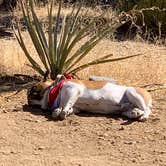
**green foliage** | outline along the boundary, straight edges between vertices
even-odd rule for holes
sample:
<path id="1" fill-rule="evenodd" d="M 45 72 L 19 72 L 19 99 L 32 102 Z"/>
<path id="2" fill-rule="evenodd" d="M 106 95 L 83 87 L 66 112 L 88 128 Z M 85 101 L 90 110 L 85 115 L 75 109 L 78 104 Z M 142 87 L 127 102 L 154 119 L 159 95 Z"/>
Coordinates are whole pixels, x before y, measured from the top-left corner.
<path id="1" fill-rule="evenodd" d="M 72 12 L 68 15 L 64 16 L 61 26 L 60 32 L 58 33 L 59 28 L 60 24 L 62 5 L 62 1 L 59 2 L 59 5 L 55 25 L 53 22 L 53 7 L 54 1 L 52 0 L 48 8 L 48 18 L 49 22 L 48 29 L 48 34 L 44 33 L 44 31 L 41 25 L 34 9 L 33 0 L 29 0 L 28 3 L 24 3 L 20 0 L 21 8 L 23 15 L 25 21 L 27 26 L 30 37 L 38 55 L 41 61 L 42 65 L 36 62 L 36 61 L 30 53 L 25 44 L 23 38 L 21 30 L 18 25 L 18 34 L 15 30 L 15 35 L 19 43 L 27 58 L 31 64 L 33 69 L 43 76 L 44 76 L 46 71 L 49 71 L 51 78 L 54 79 L 56 78 L 57 74 L 61 74 L 70 73 L 74 74 L 79 71 L 89 66 L 114 61 L 120 60 L 128 58 L 133 57 L 133 56 L 111 59 L 112 54 L 107 55 L 97 59 L 89 62 L 90 63 L 78 65 L 79 63 L 108 33 L 113 33 L 117 26 L 113 27 L 108 26 L 92 36 L 89 36 L 89 32 L 92 28 L 94 24 L 94 21 L 91 21 L 90 23 L 83 27 L 80 26 L 80 17 L 81 7 L 73 8 Z M 73 50 L 78 42 L 82 43 L 77 50 L 73 52 Z M 89 40 L 84 42 L 80 42 L 84 38 L 88 36 Z"/>

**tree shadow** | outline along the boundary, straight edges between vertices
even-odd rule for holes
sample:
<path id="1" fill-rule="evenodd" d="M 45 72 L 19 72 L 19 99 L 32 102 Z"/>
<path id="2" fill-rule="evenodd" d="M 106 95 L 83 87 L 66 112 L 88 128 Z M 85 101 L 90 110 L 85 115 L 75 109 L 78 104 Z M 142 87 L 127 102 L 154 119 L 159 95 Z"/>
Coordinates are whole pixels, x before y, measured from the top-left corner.
<path id="1" fill-rule="evenodd" d="M 18 74 L 14 74 L 16 75 L 0 75 L 0 94 L 4 92 L 10 92 L 14 91 L 18 92 L 24 89 L 26 89 L 30 88 L 33 83 L 40 80 L 41 79 L 37 76 L 33 76 Z"/>
<path id="2" fill-rule="evenodd" d="M 109 119 L 119 120 L 121 119 L 123 120 L 121 124 L 119 125 L 129 125 L 136 122 L 140 122 L 139 121 L 126 118 L 127 117 L 122 116 L 119 114 L 113 115 L 115 114 L 104 114 L 96 113 L 92 113 L 85 111 L 83 111 L 79 113 L 74 114 L 80 117 L 87 117 L 85 118 L 94 117 L 105 117 Z M 23 106 L 23 111 L 25 112 L 29 112 L 34 115 L 38 116 L 41 115 L 39 116 L 43 116 L 48 119 L 46 120 L 49 121 L 60 121 L 60 118 L 59 120 L 57 119 L 58 120 L 53 119 L 51 115 L 52 115 L 52 111 L 50 110 L 43 110 L 37 106 L 33 106 L 33 107 L 26 104 L 24 105 Z"/>
<path id="3" fill-rule="evenodd" d="M 43 117 L 47 118 L 48 121 L 52 121 L 53 120 L 51 116 L 51 113 L 53 113 L 49 110 L 43 110 L 40 108 L 36 106 L 34 106 L 32 107 L 27 104 L 26 104 L 24 105 L 23 106 L 23 111 L 25 112 L 29 112 L 34 115 L 39 116 L 40 115 L 41 116 L 45 116 Z"/>

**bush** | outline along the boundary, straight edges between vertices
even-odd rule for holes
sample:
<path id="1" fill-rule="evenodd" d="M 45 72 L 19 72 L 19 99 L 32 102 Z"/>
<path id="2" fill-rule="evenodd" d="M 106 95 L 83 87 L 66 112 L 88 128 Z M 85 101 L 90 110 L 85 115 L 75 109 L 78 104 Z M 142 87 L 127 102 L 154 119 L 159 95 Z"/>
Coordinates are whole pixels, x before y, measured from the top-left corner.
<path id="1" fill-rule="evenodd" d="M 118 24 L 113 27 L 111 27 L 108 25 L 97 33 L 90 36 L 89 33 L 94 26 L 95 20 L 90 21 L 89 24 L 82 27 L 80 25 L 80 19 L 85 17 L 80 15 L 81 11 L 81 7 L 74 7 L 69 15 L 63 16 L 62 24 L 61 25 L 60 31 L 58 34 L 58 30 L 60 26 L 60 22 L 62 6 L 62 1 L 60 1 L 55 24 L 53 24 L 53 19 L 52 10 L 54 1 L 52 0 L 50 6 L 48 10 L 48 18 L 49 22 L 48 29 L 48 34 L 45 33 L 42 27 L 36 14 L 32 0 L 29 0 L 29 3 L 24 3 L 20 0 L 22 13 L 27 26 L 30 37 L 43 66 L 38 64 L 29 51 L 26 47 L 19 25 L 17 26 L 18 30 L 18 33 L 14 30 L 17 40 L 25 54 L 27 58 L 31 64 L 31 67 L 44 77 L 49 71 L 51 79 L 55 79 L 58 74 L 64 74 L 69 73 L 74 74 L 83 69 L 90 66 L 105 63 L 121 60 L 137 56 L 138 55 L 133 55 L 124 57 L 116 58 L 111 58 L 113 54 L 106 55 L 102 57 L 89 62 L 85 64 L 78 63 L 85 57 L 86 57 L 91 50 L 109 33 L 113 33 L 119 24 Z M 74 52 L 73 49 L 79 41 L 80 43 L 79 48 Z M 80 42 L 83 38 L 87 37 L 88 35 L 88 40 L 84 42 Z"/>
<path id="2" fill-rule="evenodd" d="M 137 19 L 135 19 L 135 23 L 140 26 L 141 26 L 145 33 L 145 31 L 146 31 L 151 34 L 156 35 L 166 35 L 166 0 L 133 0 L 135 1 L 129 0 L 119 0 L 117 6 L 117 8 L 121 11 L 119 12 L 123 11 L 127 12 L 133 16 L 134 18 L 136 15 Z"/>

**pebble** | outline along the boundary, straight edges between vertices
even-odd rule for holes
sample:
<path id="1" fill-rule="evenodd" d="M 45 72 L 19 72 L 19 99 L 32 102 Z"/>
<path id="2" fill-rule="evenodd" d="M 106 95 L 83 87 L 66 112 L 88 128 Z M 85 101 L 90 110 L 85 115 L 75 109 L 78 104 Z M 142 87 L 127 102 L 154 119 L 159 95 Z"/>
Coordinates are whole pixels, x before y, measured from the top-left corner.
<path id="1" fill-rule="evenodd" d="M 127 145 L 136 144 L 136 141 L 124 141 L 124 144 L 129 144 Z"/>
<path id="2" fill-rule="evenodd" d="M 36 149 L 40 150 L 44 150 L 46 148 L 43 146 L 41 146 Z"/>
<path id="3" fill-rule="evenodd" d="M 136 159 L 133 159 L 132 162 L 135 163 L 136 163 Z"/>
<path id="4" fill-rule="evenodd" d="M 3 113 L 8 113 L 8 112 L 4 107 L 2 110 Z"/>
<path id="5" fill-rule="evenodd" d="M 16 112 L 21 111 L 22 110 L 22 106 L 14 106 L 13 111 Z"/>
<path id="6" fill-rule="evenodd" d="M 124 130 L 124 127 L 120 127 L 119 130 L 119 131 Z"/>

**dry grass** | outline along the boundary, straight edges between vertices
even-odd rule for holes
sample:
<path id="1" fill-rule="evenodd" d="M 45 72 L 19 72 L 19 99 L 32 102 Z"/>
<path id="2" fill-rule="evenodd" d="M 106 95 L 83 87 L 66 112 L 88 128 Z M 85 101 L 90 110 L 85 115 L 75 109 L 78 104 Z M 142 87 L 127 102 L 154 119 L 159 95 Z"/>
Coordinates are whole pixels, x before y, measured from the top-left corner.
<path id="1" fill-rule="evenodd" d="M 122 83 L 131 83 L 137 85 L 149 83 L 160 83 L 166 82 L 166 77 L 165 79 L 166 71 L 166 58 L 165 54 L 166 52 L 166 48 L 153 45 L 149 45 L 145 43 L 131 42 L 132 41 L 122 42 L 114 42 L 107 40 L 103 40 L 94 50 L 90 52 L 89 56 L 82 61 L 87 62 L 95 58 L 111 53 L 113 53 L 114 57 L 132 55 L 132 54 L 143 53 L 142 56 L 131 59 L 125 60 L 120 62 L 116 62 L 94 66 L 86 69 L 79 73 L 80 78 L 86 78 L 90 75 L 100 75 L 112 77 L 118 80 Z M 34 74 L 33 70 L 27 66 L 28 63 L 23 53 L 16 40 L 0 40 L 0 57 L 1 55 L 0 64 L 0 73 L 4 72 L 10 74 L 17 73 Z M 25 37 L 28 48 L 32 50 L 31 53 L 36 54 L 28 38 Z"/>
<path id="2" fill-rule="evenodd" d="M 95 58 L 106 55 L 112 53 L 114 57 L 131 55 L 140 53 L 144 54 L 142 56 L 127 60 L 119 62 L 115 62 L 107 64 L 99 65 L 88 68 L 79 73 L 80 78 L 86 78 L 90 75 L 99 75 L 112 77 L 117 80 L 121 83 L 126 84 L 139 85 L 155 83 L 166 83 L 166 67 L 165 69 L 166 63 L 166 47 L 159 46 L 146 44 L 145 42 L 136 42 L 132 41 L 120 42 L 115 42 L 108 40 L 103 40 L 94 50 L 90 52 L 89 56 L 83 61 L 87 62 Z M 10 40 L 0 39 L 0 57 L 1 55 L 0 64 L 0 73 L 14 74 L 15 73 L 34 74 L 34 71 L 27 65 L 28 63 L 21 49 L 16 40 Z M 22 35 L 24 36 L 25 42 L 27 46 L 31 51 L 32 54 L 37 57 L 33 47 L 32 48 L 31 42 L 26 32 Z M 37 9 L 38 14 L 42 18 L 46 17 L 47 13 L 45 9 Z M 63 12 L 69 12 L 70 9 L 67 9 Z M 96 12 L 91 11 L 92 16 Z"/>

